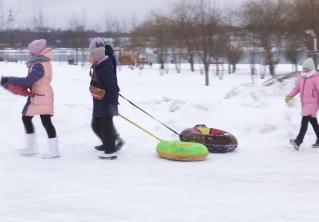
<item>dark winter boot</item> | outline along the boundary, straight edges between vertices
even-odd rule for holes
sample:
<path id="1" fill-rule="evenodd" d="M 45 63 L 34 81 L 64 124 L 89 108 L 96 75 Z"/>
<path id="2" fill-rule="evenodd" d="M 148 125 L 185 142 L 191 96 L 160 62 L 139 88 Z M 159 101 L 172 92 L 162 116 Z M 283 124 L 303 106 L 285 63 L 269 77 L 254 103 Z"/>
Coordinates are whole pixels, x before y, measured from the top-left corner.
<path id="1" fill-rule="evenodd" d="M 299 149 L 299 145 L 300 147 L 301 142 L 298 141 L 293 139 L 290 139 L 289 141 L 291 145 L 292 145 L 294 149 L 298 151 Z"/>
<path id="2" fill-rule="evenodd" d="M 105 149 L 103 145 L 101 145 L 93 147 L 98 151 L 104 151 Z"/>
<path id="3" fill-rule="evenodd" d="M 115 150 L 118 151 L 119 151 L 124 144 L 125 143 L 124 140 L 119 137 L 115 140 Z"/>
<path id="4" fill-rule="evenodd" d="M 104 145 L 105 148 L 104 152 L 105 154 L 109 154 L 116 153 L 117 149 L 116 151 L 115 143 L 115 139 L 109 139 Z"/>
<path id="5" fill-rule="evenodd" d="M 312 145 L 312 148 L 319 148 L 319 139 L 315 140 L 317 141 Z"/>

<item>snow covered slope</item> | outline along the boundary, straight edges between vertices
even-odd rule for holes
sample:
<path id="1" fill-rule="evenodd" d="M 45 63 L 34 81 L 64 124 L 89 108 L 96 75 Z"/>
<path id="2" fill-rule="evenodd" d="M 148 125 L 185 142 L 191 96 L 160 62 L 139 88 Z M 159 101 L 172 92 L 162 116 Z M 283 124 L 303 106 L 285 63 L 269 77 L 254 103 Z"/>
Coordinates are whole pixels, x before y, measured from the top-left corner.
<path id="1" fill-rule="evenodd" d="M 62 154 L 61 159 L 43 160 L 38 156 L 27 158 L 18 155 L 17 150 L 24 145 L 24 133 L 20 113 L 25 102 L 25 98 L 12 95 L 0 88 L 0 145 L 0 220 L 6 222 L 64 222 L 127 221 L 178 222 L 182 221 L 223 222 L 299 222 L 318 221 L 319 189 L 319 150 L 312 149 L 311 145 L 315 140 L 315 135 L 310 127 L 299 152 L 293 150 L 288 143 L 289 138 L 294 138 L 298 131 L 301 118 L 298 98 L 294 100 L 290 107 L 286 106 L 284 97 L 295 83 L 293 79 L 267 87 L 262 86 L 260 79 L 255 85 L 250 84 L 249 66 L 240 65 L 238 74 L 231 75 L 225 74 L 223 81 L 211 74 L 211 86 L 204 86 L 204 75 L 187 71 L 187 65 L 182 74 L 171 73 L 160 76 L 158 70 L 148 68 L 142 71 L 122 68 L 118 75 L 121 93 L 141 107 L 179 132 L 200 123 L 227 131 L 235 135 L 240 143 L 236 152 L 224 154 L 210 154 L 206 161 L 198 162 L 176 162 L 160 159 L 154 150 L 158 142 L 118 117 L 114 119 L 119 132 L 126 142 L 119 154 L 119 159 L 111 161 L 97 159 L 98 152 L 92 148 L 100 143 L 90 128 L 92 102 L 88 90 L 89 79 L 88 67 L 72 66 L 64 64 L 54 63 L 55 115 L 53 119 L 59 138 Z M 177 140 L 178 137 L 121 99 L 120 112 L 165 140 Z M 0 63 L 0 71 L 2 75 L 24 75 L 27 71 L 23 64 Z M 38 137 L 38 142 L 41 151 L 46 147 L 46 135 L 38 116 L 34 121 Z M 290 72 L 290 66 L 279 66 L 279 72 Z"/>

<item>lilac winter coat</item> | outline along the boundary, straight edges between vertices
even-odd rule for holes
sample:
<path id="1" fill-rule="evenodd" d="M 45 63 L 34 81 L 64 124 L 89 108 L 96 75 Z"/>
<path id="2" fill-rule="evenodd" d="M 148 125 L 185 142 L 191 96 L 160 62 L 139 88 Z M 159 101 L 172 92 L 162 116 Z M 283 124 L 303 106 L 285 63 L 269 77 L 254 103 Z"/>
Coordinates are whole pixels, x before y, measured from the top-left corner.
<path id="1" fill-rule="evenodd" d="M 317 72 L 312 76 L 307 78 L 303 76 L 299 77 L 295 86 L 292 90 L 288 95 L 288 96 L 293 97 L 299 93 L 300 93 L 300 97 L 302 108 L 302 116 L 309 116 L 316 117 L 318 109 L 319 109 L 319 73 Z"/>

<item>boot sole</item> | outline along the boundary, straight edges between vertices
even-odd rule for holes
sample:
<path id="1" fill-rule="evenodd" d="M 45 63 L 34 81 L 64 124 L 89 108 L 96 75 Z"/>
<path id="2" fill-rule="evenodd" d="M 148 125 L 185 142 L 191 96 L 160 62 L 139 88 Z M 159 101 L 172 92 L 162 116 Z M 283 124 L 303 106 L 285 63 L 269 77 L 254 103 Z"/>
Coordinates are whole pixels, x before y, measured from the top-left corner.
<path id="1" fill-rule="evenodd" d="M 60 155 L 56 155 L 58 156 L 46 157 L 42 157 L 42 159 L 51 159 L 60 158 Z"/>
<path id="2" fill-rule="evenodd" d="M 22 154 L 20 153 L 21 156 L 26 157 L 32 157 L 37 155 L 39 153 L 27 154 Z"/>

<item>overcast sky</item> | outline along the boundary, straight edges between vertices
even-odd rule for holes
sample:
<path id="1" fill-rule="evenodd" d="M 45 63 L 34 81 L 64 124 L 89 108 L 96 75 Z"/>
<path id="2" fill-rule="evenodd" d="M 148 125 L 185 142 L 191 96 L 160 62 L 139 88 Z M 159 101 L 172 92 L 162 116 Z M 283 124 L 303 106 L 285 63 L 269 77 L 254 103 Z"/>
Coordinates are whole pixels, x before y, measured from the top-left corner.
<path id="1" fill-rule="evenodd" d="M 47 18 L 47 23 L 51 26 L 65 28 L 69 26 L 71 18 L 77 17 L 80 20 L 85 18 L 87 26 L 94 27 L 98 27 L 106 23 L 104 22 L 106 15 L 116 16 L 128 20 L 135 17 L 137 21 L 141 21 L 148 15 L 150 11 L 164 11 L 168 10 L 170 4 L 176 0 L 3 0 L 6 6 L 6 9 L 10 8 L 17 13 L 17 19 L 20 26 L 25 26 L 30 24 L 30 18 L 40 11 L 44 13 L 44 18 Z M 245 0 L 215 0 L 216 3 L 226 8 L 234 7 L 234 5 Z"/>

